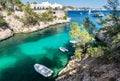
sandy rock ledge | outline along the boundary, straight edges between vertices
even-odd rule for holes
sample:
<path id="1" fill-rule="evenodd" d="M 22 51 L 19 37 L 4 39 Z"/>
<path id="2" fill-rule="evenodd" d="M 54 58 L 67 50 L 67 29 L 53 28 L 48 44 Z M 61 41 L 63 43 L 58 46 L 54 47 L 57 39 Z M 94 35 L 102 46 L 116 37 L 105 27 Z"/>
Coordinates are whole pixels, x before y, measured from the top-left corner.
<path id="1" fill-rule="evenodd" d="M 13 36 L 13 34 L 12 30 L 11 30 L 8 28 L 4 29 L 0 28 L 0 41 L 8 38 L 12 36 Z"/>

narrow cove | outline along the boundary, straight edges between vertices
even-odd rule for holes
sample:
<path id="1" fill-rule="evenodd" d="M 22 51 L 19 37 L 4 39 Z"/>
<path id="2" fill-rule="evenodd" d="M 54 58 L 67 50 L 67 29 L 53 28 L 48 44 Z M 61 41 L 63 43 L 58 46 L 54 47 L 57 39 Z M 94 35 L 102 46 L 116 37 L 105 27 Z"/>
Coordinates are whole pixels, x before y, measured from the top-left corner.
<path id="1" fill-rule="evenodd" d="M 68 25 L 66 24 L 59 24 L 61 25 L 56 25 L 49 28 L 32 33 L 28 34 L 18 34 L 4 41 L 0 42 L 0 81 L 54 81 L 54 79 L 57 75 L 57 74 L 61 69 L 65 67 L 65 66 L 69 60 L 69 58 L 72 53 L 62 53 L 59 49 L 60 45 L 61 46 L 69 47 L 70 50 L 69 41 L 70 39 L 69 34 L 67 29 Z M 35 71 L 33 66 L 35 63 L 39 63 L 44 65 L 52 69 L 54 72 L 53 76 L 49 77 L 50 78 L 45 78 L 39 74 Z"/>

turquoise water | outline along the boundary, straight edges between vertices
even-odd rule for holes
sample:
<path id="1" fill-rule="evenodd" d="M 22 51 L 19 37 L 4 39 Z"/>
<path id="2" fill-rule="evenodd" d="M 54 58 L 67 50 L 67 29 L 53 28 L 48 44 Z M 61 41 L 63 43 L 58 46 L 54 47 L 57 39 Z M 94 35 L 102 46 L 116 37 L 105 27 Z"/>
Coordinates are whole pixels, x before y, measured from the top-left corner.
<path id="1" fill-rule="evenodd" d="M 73 52 L 66 53 L 62 53 L 59 49 L 60 46 L 64 46 L 69 49 L 70 49 L 69 40 L 70 40 L 67 28 L 68 27 L 67 24 L 63 24 L 59 25 L 53 26 L 52 27 L 36 32 L 28 34 L 18 34 L 11 38 L 4 41 L 0 42 L 0 81 L 54 81 L 54 79 L 59 71 L 66 65 L 69 59 L 69 57 L 72 53 Z M 49 78 L 45 78 L 39 74 L 35 71 L 33 66 L 35 63 L 39 63 L 44 65 L 50 68 L 54 71 L 54 74 Z"/>
<path id="2" fill-rule="evenodd" d="M 87 12 L 88 11 L 82 11 L 83 15 L 79 15 L 81 11 L 69 11 L 67 16 L 72 18 L 70 23 L 68 24 L 63 24 L 52 26 L 43 30 L 41 30 L 37 32 L 26 34 L 17 34 L 14 36 L 4 41 L 0 42 L 0 81 L 54 81 L 57 74 L 62 68 L 64 68 L 69 60 L 70 56 L 72 55 L 74 50 L 70 44 L 69 43 L 70 38 L 69 35 L 69 31 L 71 22 L 77 22 L 80 24 L 84 23 L 83 22 L 83 18 L 88 17 L 90 17 L 96 26 L 97 29 L 101 28 L 102 26 L 96 23 L 99 19 L 88 15 Z M 35 63 L 39 63 L 44 65 L 52 69 L 54 72 L 52 76 L 48 78 L 45 78 L 39 74 L 35 71 L 33 66 Z M 63 46 L 69 49 L 71 51 L 68 53 L 64 53 L 60 52 L 59 47 L 62 46 Z"/>

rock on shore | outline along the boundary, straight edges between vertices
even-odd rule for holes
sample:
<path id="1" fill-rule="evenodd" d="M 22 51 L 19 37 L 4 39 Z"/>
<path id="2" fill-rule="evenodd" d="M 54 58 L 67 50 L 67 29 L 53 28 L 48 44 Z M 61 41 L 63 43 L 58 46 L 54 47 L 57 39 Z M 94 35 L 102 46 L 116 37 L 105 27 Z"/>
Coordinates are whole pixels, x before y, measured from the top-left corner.
<path id="1" fill-rule="evenodd" d="M 4 29 L 0 28 L 0 40 L 3 40 L 8 38 L 12 36 L 13 36 L 13 32 L 8 28 Z"/>
<path id="2" fill-rule="evenodd" d="M 110 37 L 106 35 L 106 31 L 100 31 L 96 34 L 96 38 L 105 43 L 110 44 L 112 43 L 112 38 L 110 38 Z"/>

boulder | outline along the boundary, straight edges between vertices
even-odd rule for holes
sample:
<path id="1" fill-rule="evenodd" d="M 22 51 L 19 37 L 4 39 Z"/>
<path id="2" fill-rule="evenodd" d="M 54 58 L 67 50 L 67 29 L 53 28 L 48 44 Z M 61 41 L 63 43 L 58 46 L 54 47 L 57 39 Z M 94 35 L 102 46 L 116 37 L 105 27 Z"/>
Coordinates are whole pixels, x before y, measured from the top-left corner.
<path id="1" fill-rule="evenodd" d="M 96 34 L 96 38 L 105 43 L 110 44 L 112 43 L 112 38 L 106 35 L 106 31 L 101 31 Z"/>
<path id="2" fill-rule="evenodd" d="M 11 30 L 8 28 L 4 29 L 0 28 L 0 40 L 3 40 L 8 38 L 12 36 L 13 36 L 13 34 L 12 30 Z"/>

